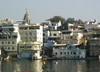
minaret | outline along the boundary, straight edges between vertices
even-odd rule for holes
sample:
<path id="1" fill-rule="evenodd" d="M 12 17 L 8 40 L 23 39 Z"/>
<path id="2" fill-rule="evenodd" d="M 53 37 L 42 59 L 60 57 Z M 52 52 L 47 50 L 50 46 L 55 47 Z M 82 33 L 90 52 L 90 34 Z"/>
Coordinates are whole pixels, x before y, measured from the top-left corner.
<path id="1" fill-rule="evenodd" d="M 30 20 L 29 15 L 27 10 L 26 8 L 26 12 L 23 19 L 23 23 L 25 23 L 30 24 Z"/>

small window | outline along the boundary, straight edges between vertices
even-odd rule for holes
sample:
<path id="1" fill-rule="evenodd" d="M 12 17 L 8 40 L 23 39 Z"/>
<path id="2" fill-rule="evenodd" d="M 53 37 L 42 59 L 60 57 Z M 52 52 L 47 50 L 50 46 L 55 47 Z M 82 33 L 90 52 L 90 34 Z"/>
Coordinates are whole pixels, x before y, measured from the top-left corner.
<path id="1" fill-rule="evenodd" d="M 31 48 L 31 46 L 27 46 L 27 48 Z"/>
<path id="2" fill-rule="evenodd" d="M 20 48 L 24 48 L 24 46 L 20 46 Z"/>
<path id="3" fill-rule="evenodd" d="M 63 53 L 66 54 L 66 52 Z"/>
<path id="4" fill-rule="evenodd" d="M 7 43 L 10 44 L 10 42 Z"/>
<path id="5" fill-rule="evenodd" d="M 11 36 L 8 36 L 8 38 L 11 38 Z"/>
<path id="6" fill-rule="evenodd" d="M 54 36 L 57 36 L 57 34 L 54 34 Z"/>
<path id="7" fill-rule="evenodd" d="M 17 36 L 12 36 L 15 38 L 17 38 Z"/>
<path id="8" fill-rule="evenodd" d="M 59 53 L 62 54 L 62 52 Z"/>
<path id="9" fill-rule="evenodd" d="M 73 52 L 74 56 L 76 53 L 77 52 Z"/>
<path id="10" fill-rule="evenodd" d="M 14 41 L 11 43 L 14 44 Z"/>
<path id="11" fill-rule="evenodd" d="M 4 42 L 1 43 L 4 44 Z"/>
<path id="12" fill-rule="evenodd" d="M 29 34 L 32 35 L 31 31 Z"/>
<path id="13" fill-rule="evenodd" d="M 57 55 L 57 51 L 55 54 Z"/>
<path id="14" fill-rule="evenodd" d="M 14 47 L 11 48 L 14 49 Z"/>
<path id="15" fill-rule="evenodd" d="M 73 54 L 72 51 L 71 54 Z"/>
<path id="16" fill-rule="evenodd" d="M 10 47 L 7 48 L 10 49 Z"/>

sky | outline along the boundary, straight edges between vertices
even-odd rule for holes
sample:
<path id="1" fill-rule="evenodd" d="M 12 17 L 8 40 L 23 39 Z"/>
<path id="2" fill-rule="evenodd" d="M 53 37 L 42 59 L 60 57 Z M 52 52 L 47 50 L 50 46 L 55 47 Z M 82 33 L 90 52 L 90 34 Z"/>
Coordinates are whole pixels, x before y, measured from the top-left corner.
<path id="1" fill-rule="evenodd" d="M 0 20 L 7 19 L 5 18 L 11 19 L 16 21 L 23 20 L 23 17 L 26 11 L 26 7 L 28 11 L 31 19 L 32 23 L 36 23 L 45 22 L 46 20 L 55 16 L 61 16 L 65 18 L 65 19 L 70 18 L 80 19 L 84 21 L 89 21 L 95 19 L 99 22 L 100 22 L 100 0 L 0 0 Z"/>

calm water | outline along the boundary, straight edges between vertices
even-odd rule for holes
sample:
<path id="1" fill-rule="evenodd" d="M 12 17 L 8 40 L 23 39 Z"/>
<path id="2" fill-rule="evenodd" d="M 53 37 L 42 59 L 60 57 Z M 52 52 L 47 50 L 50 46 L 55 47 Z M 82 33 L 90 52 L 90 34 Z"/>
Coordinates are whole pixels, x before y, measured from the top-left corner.
<path id="1" fill-rule="evenodd" d="M 42 69 L 43 65 L 42 66 L 42 61 L 40 60 L 10 60 L 8 61 L 4 61 L 0 62 L 0 66 L 1 72 L 100 72 L 100 61 L 98 60 L 49 60 L 48 59 L 47 64 L 44 69 Z"/>

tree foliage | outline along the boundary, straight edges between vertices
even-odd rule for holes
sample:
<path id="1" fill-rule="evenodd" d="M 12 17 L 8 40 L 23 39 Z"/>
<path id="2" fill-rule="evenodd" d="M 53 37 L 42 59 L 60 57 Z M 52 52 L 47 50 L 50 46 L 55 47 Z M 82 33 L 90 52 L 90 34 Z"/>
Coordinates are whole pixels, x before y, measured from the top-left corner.
<path id="1" fill-rule="evenodd" d="M 62 30 L 64 30 L 68 29 L 68 23 L 75 24 L 83 24 L 84 22 L 80 19 L 76 20 L 73 18 L 69 18 L 65 21 L 64 22 L 62 25 Z"/>
<path id="2" fill-rule="evenodd" d="M 84 22 L 80 19 L 76 20 L 73 18 L 69 18 L 65 21 L 68 23 L 70 23 L 74 24 L 72 23 L 77 24 L 82 24 Z"/>
<path id="3" fill-rule="evenodd" d="M 73 18 L 69 18 L 66 20 L 64 20 L 66 19 L 60 16 L 54 16 L 54 17 L 47 20 L 47 21 L 56 22 L 61 21 L 62 24 L 61 29 L 64 30 L 68 29 L 68 23 L 75 24 L 83 24 L 84 22 L 80 19 L 76 20 Z"/>
<path id="4" fill-rule="evenodd" d="M 48 19 L 48 21 L 54 22 L 58 22 L 59 20 L 63 23 L 65 20 L 66 19 L 60 16 L 55 16 L 52 18 Z"/>

